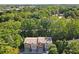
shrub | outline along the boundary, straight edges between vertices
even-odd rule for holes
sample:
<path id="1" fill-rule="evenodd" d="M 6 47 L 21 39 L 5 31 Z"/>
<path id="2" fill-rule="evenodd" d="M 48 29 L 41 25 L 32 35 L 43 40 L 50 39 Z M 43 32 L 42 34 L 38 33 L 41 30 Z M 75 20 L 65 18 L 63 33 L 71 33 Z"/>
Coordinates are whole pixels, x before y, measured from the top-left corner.
<path id="1" fill-rule="evenodd" d="M 65 40 L 57 40 L 55 43 L 59 54 L 63 53 L 64 49 L 66 49 L 66 48 L 68 44 L 69 43 Z"/>
<path id="2" fill-rule="evenodd" d="M 15 54 L 19 53 L 19 49 L 18 48 L 14 48 L 10 46 L 6 45 L 0 45 L 0 54 Z"/>
<path id="3" fill-rule="evenodd" d="M 57 54 L 57 49 L 55 44 L 53 44 L 49 46 L 49 54 Z"/>
<path id="4" fill-rule="evenodd" d="M 69 40 L 69 45 L 68 46 L 64 51 L 64 53 L 69 54 L 79 54 L 79 40 L 71 40 L 70 42 Z"/>

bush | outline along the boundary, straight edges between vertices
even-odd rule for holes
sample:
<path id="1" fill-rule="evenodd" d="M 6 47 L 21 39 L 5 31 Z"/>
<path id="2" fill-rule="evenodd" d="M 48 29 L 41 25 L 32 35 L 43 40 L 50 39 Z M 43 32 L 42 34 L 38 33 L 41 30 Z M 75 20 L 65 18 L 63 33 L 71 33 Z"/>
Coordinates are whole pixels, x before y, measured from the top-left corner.
<path id="1" fill-rule="evenodd" d="M 70 42 L 69 40 L 69 45 L 68 46 L 64 51 L 64 53 L 69 54 L 79 54 L 79 40 L 71 40 Z"/>
<path id="2" fill-rule="evenodd" d="M 15 54 L 19 53 L 19 49 L 17 48 L 13 48 L 8 46 L 7 48 L 6 46 L 6 52 L 3 53 L 7 54 Z"/>
<path id="3" fill-rule="evenodd" d="M 6 45 L 0 45 L 0 54 L 15 54 L 19 53 L 19 49 L 18 48 L 14 48 L 10 46 Z"/>
<path id="4" fill-rule="evenodd" d="M 63 53 L 64 49 L 66 49 L 66 48 L 68 44 L 69 43 L 65 40 L 57 40 L 55 43 L 59 54 Z"/>
<path id="5" fill-rule="evenodd" d="M 61 53 L 70 54 L 79 54 L 79 40 L 71 40 L 67 42 L 66 40 L 57 40 L 55 43 L 55 44 L 50 45 L 49 48 L 49 54 L 57 54 L 55 53 L 63 54 Z"/>
<path id="6" fill-rule="evenodd" d="M 57 54 L 57 49 L 55 44 L 53 44 L 49 46 L 49 54 Z"/>

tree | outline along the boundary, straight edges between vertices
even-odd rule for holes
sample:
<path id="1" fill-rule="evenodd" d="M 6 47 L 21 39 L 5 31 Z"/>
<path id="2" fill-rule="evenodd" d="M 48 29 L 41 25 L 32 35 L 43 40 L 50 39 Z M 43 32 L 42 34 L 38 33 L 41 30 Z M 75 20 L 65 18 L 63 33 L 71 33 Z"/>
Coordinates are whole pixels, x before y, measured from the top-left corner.
<path id="1" fill-rule="evenodd" d="M 51 29 L 52 30 L 51 35 L 53 38 L 53 40 L 57 40 L 60 39 L 60 40 L 65 38 L 67 30 L 65 29 L 67 29 L 66 26 L 66 20 L 64 19 L 58 19 L 56 20 L 52 20 Z"/>

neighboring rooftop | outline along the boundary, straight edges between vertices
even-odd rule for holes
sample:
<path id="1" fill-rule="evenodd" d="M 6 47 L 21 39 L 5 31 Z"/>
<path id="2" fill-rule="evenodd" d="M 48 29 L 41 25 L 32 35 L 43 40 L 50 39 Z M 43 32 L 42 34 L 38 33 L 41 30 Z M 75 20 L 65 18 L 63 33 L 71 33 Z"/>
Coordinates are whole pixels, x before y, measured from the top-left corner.
<path id="1" fill-rule="evenodd" d="M 24 44 L 33 44 L 42 43 L 46 43 L 47 41 L 51 41 L 49 38 L 51 37 L 28 37 L 26 38 L 25 39 Z"/>
<path id="2" fill-rule="evenodd" d="M 25 38 L 25 39 L 24 43 L 31 44 L 37 44 L 37 37 L 29 37 Z"/>

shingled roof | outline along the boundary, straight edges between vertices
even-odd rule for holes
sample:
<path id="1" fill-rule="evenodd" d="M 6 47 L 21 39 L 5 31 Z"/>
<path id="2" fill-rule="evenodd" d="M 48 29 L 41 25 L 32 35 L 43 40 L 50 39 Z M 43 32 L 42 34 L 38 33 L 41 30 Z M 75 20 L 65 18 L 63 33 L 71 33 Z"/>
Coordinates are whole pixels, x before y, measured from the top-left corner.
<path id="1" fill-rule="evenodd" d="M 42 43 L 46 43 L 46 37 L 29 37 L 25 38 L 25 39 L 24 43 L 29 44 L 33 44 Z"/>
<path id="2" fill-rule="evenodd" d="M 24 43 L 31 44 L 37 44 L 37 37 L 29 37 L 25 38 L 25 39 Z"/>
<path id="3" fill-rule="evenodd" d="M 37 40 L 38 38 L 38 43 L 46 43 L 46 38 L 44 37 L 38 37 Z"/>

